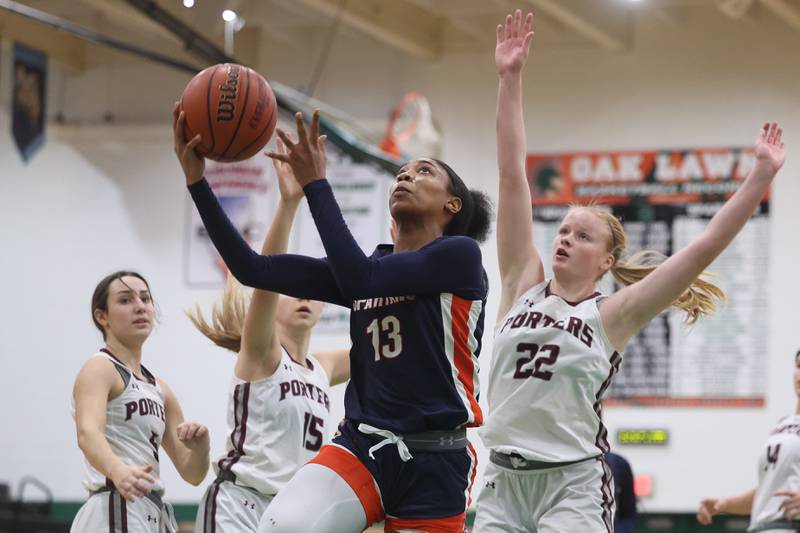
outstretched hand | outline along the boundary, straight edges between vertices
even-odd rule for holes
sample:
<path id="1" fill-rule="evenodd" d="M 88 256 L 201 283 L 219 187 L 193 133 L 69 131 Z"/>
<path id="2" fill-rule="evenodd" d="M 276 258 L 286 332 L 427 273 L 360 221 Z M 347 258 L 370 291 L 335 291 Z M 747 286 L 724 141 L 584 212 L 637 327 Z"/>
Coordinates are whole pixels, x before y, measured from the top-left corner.
<path id="1" fill-rule="evenodd" d="M 276 172 L 281 199 L 288 203 L 297 204 L 303 196 L 303 189 L 295 178 L 292 168 L 288 163 L 276 158 L 271 158 Z M 276 153 L 284 156 L 288 156 L 288 152 L 285 145 L 279 137 L 276 141 Z"/>
<path id="2" fill-rule="evenodd" d="M 497 26 L 497 33 L 495 57 L 496 67 L 498 75 L 521 72 L 527 61 L 530 47 L 534 34 L 531 30 L 533 18 L 533 13 L 528 13 L 523 23 L 522 11 L 518 10 L 512 15 L 507 15 L 505 23 Z"/>
<path id="3" fill-rule="evenodd" d="M 782 166 L 785 160 L 785 153 L 784 144 L 782 141 L 782 130 L 777 122 L 767 122 L 762 128 L 754 146 L 754 150 L 756 158 L 756 170 L 761 170 L 766 173 L 769 178 L 772 178 Z"/>
<path id="4" fill-rule="evenodd" d="M 194 149 L 199 145 L 202 140 L 200 134 L 195 135 L 192 139 L 187 142 L 184 135 L 185 114 L 180 108 L 179 102 L 176 102 L 173 111 L 173 123 L 174 149 L 185 175 L 187 185 L 191 185 L 199 181 L 203 178 L 205 167 L 205 161 L 203 157 L 198 155 Z"/>
<path id="5" fill-rule="evenodd" d="M 319 109 L 313 113 L 310 129 L 306 130 L 301 111 L 295 114 L 298 142 L 294 143 L 288 134 L 280 128 L 277 129 L 277 134 L 287 150 L 283 153 L 271 151 L 266 154 L 274 160 L 289 164 L 298 183 L 302 188 L 314 181 L 325 179 L 326 152 L 325 147 L 326 135 L 319 135 Z"/>

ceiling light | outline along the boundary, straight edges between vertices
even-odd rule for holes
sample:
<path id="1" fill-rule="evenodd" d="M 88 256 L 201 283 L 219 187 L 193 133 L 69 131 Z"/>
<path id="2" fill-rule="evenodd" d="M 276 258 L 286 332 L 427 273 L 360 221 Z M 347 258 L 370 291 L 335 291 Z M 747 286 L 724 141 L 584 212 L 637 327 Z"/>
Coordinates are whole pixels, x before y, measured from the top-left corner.
<path id="1" fill-rule="evenodd" d="M 184 7 L 188 8 L 192 8 L 194 6 L 195 0 L 183 0 L 183 3 Z"/>
<path id="2" fill-rule="evenodd" d="M 237 14 L 233 11 L 227 9 L 223 11 L 222 16 L 223 20 L 227 22 L 231 22 L 237 19 Z"/>

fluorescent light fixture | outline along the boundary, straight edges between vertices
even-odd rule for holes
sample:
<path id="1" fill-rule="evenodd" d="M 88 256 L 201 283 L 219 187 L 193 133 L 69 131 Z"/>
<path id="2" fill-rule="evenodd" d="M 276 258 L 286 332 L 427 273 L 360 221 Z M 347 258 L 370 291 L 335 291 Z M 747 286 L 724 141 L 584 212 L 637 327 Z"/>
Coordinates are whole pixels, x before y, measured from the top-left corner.
<path id="1" fill-rule="evenodd" d="M 223 11 L 222 16 L 223 20 L 227 22 L 231 22 L 237 19 L 237 15 L 234 11 L 227 9 Z"/>
<path id="2" fill-rule="evenodd" d="M 195 0 L 183 0 L 183 3 L 184 7 L 188 8 L 192 8 L 194 6 L 195 2 Z"/>

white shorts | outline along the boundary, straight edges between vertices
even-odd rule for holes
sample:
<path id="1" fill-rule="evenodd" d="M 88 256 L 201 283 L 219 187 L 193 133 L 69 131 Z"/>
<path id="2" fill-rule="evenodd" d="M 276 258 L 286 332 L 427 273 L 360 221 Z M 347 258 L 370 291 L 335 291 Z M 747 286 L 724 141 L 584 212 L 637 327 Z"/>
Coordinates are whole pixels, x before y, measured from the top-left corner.
<path id="1" fill-rule="evenodd" d="M 613 531 L 613 487 L 610 469 L 603 459 L 597 458 L 566 466 L 537 470 L 510 470 L 489 462 L 484 473 L 484 485 L 478 497 L 474 533 L 557 533 L 570 532 L 593 533 L 609 533 Z"/>
<path id="2" fill-rule="evenodd" d="M 241 486 L 229 481 L 216 480 L 207 489 L 199 505 L 195 525 L 195 533 L 223 533 L 256 532 L 261 517 L 274 496 L 267 496 L 253 489 Z"/>
<path id="3" fill-rule="evenodd" d="M 86 503 L 79 510 L 70 529 L 70 533 L 165 533 L 178 530 L 171 509 L 163 509 L 146 497 L 140 497 L 129 503 L 116 492 L 101 492 L 90 496 Z"/>

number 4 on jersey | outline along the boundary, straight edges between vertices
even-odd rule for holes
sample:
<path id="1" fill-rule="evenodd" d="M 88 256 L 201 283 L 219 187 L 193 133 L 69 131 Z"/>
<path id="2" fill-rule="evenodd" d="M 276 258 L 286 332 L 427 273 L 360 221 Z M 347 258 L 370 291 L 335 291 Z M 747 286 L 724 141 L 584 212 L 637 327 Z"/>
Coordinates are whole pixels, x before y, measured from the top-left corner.
<path id="1" fill-rule="evenodd" d="M 766 470 L 771 467 L 776 468 L 780 449 L 780 444 L 776 444 L 774 447 L 770 445 L 767 448 L 767 462 L 764 469 Z"/>
<path id="2" fill-rule="evenodd" d="M 397 357 L 402 352 L 402 338 L 400 328 L 400 323 L 397 317 L 390 315 L 379 319 L 373 319 L 367 327 L 366 332 L 371 338 L 375 356 L 375 361 L 380 361 L 381 357 L 388 359 Z"/>

